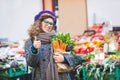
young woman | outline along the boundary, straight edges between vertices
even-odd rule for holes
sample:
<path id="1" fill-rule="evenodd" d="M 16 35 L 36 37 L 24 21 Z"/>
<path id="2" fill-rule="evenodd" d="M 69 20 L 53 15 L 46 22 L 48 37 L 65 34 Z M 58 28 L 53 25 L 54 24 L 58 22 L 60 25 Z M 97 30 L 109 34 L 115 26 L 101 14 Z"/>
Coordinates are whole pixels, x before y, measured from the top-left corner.
<path id="1" fill-rule="evenodd" d="M 66 56 L 61 55 L 57 54 L 59 55 L 53 55 L 54 53 L 53 48 L 50 42 L 50 40 L 55 34 L 56 36 L 56 32 L 55 29 L 56 29 L 55 25 L 56 21 L 56 17 L 55 14 L 50 11 L 45 10 L 45 11 L 40 12 L 39 14 L 35 16 L 35 21 L 33 25 L 32 25 L 28 31 L 29 37 L 31 38 L 27 39 L 27 40 L 25 44 L 25 48 L 27 64 L 33 68 L 32 75 L 32 80 L 71 80 L 69 73 L 70 72 L 58 73 L 57 69 L 56 62 L 61 62 L 61 63 L 63 62 L 69 65 L 69 66 L 73 66 L 74 64 L 74 59 L 73 55 L 69 54 L 71 55 L 64 55 Z"/>

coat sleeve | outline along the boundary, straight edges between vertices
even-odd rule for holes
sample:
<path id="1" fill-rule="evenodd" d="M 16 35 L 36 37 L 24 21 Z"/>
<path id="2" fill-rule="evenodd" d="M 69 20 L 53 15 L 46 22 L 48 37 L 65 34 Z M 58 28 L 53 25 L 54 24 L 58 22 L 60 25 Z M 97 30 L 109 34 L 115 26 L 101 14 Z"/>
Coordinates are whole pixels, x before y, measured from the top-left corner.
<path id="1" fill-rule="evenodd" d="M 24 49 L 25 49 L 25 53 L 26 55 L 25 56 L 27 64 L 32 67 L 36 67 L 39 63 L 39 61 L 38 52 L 37 54 L 33 54 L 31 50 L 32 42 L 30 39 L 28 39 L 25 44 Z"/>
<path id="2" fill-rule="evenodd" d="M 69 55 L 64 55 L 64 56 L 66 59 L 69 66 L 74 67 L 75 65 L 75 60 L 73 55 L 71 54 Z"/>

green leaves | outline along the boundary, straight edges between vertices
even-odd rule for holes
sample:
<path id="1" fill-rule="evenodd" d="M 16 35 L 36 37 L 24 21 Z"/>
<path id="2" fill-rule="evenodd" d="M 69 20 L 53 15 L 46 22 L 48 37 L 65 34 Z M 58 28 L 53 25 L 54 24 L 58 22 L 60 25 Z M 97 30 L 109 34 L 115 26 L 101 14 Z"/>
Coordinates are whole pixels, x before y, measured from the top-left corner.
<path id="1" fill-rule="evenodd" d="M 88 62 L 90 63 L 85 63 L 83 64 L 77 69 L 76 74 L 77 76 L 75 77 L 79 80 L 80 80 L 81 77 L 80 74 L 82 71 L 82 76 L 87 78 L 85 79 L 87 80 L 98 80 L 96 79 L 103 80 L 110 80 L 110 76 L 109 78 L 110 75 L 113 76 L 114 79 L 116 74 L 116 68 L 118 67 L 115 67 L 116 61 L 109 58 L 107 58 L 101 63 L 103 64 Z M 119 66 L 118 68 L 120 68 Z"/>
<path id="2" fill-rule="evenodd" d="M 73 54 L 75 61 L 75 65 L 78 65 L 84 63 L 82 62 L 86 62 L 86 60 L 83 56 L 75 54 Z"/>
<path id="3" fill-rule="evenodd" d="M 68 47 L 68 45 L 72 45 L 72 47 L 71 52 L 73 50 L 74 46 L 74 40 L 71 39 L 70 34 L 71 33 L 62 34 L 64 33 L 59 33 L 51 39 L 51 42 L 57 38 L 59 43 L 60 43 L 60 40 L 62 40 L 64 44 L 65 43 Z"/>
<path id="4" fill-rule="evenodd" d="M 89 53 L 85 55 L 86 60 L 87 59 L 90 59 L 95 57 L 95 54 Z"/>

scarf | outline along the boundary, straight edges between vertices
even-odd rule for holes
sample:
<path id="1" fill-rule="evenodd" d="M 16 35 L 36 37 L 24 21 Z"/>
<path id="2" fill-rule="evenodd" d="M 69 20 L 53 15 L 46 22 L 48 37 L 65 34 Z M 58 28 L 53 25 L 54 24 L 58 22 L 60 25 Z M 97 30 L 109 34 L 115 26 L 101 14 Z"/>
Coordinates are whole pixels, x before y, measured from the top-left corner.
<path id="1" fill-rule="evenodd" d="M 53 50 L 51 51 L 52 53 L 50 56 L 50 61 L 48 65 L 48 67 L 46 71 L 46 80 L 59 80 L 58 71 L 57 66 L 53 59 Z"/>
<path id="2" fill-rule="evenodd" d="M 38 38 L 40 40 L 42 44 L 46 44 L 50 43 L 50 39 L 54 36 L 55 36 L 55 31 L 53 29 L 51 32 L 45 33 L 39 33 Z"/>
<path id="3" fill-rule="evenodd" d="M 52 49 L 51 50 L 50 57 L 50 61 L 46 70 L 46 80 L 59 80 L 58 71 L 57 70 L 57 66 L 53 59 L 53 47 L 51 47 Z M 45 33 L 41 33 L 38 35 L 38 39 L 42 41 L 41 42 L 42 44 L 46 44 L 50 43 L 50 39 L 54 36 L 55 36 L 55 32 L 53 29 L 51 32 Z"/>

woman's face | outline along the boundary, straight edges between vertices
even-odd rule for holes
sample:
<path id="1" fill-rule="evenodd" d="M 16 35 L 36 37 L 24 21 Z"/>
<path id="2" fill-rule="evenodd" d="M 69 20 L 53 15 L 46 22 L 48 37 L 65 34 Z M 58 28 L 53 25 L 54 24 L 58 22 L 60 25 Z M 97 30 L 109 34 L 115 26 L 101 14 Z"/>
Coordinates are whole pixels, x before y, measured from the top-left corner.
<path id="1" fill-rule="evenodd" d="M 49 32 L 53 29 L 54 25 L 54 22 L 52 18 L 46 18 L 48 19 L 44 19 L 42 22 L 42 30 L 47 33 L 48 32 Z"/>

